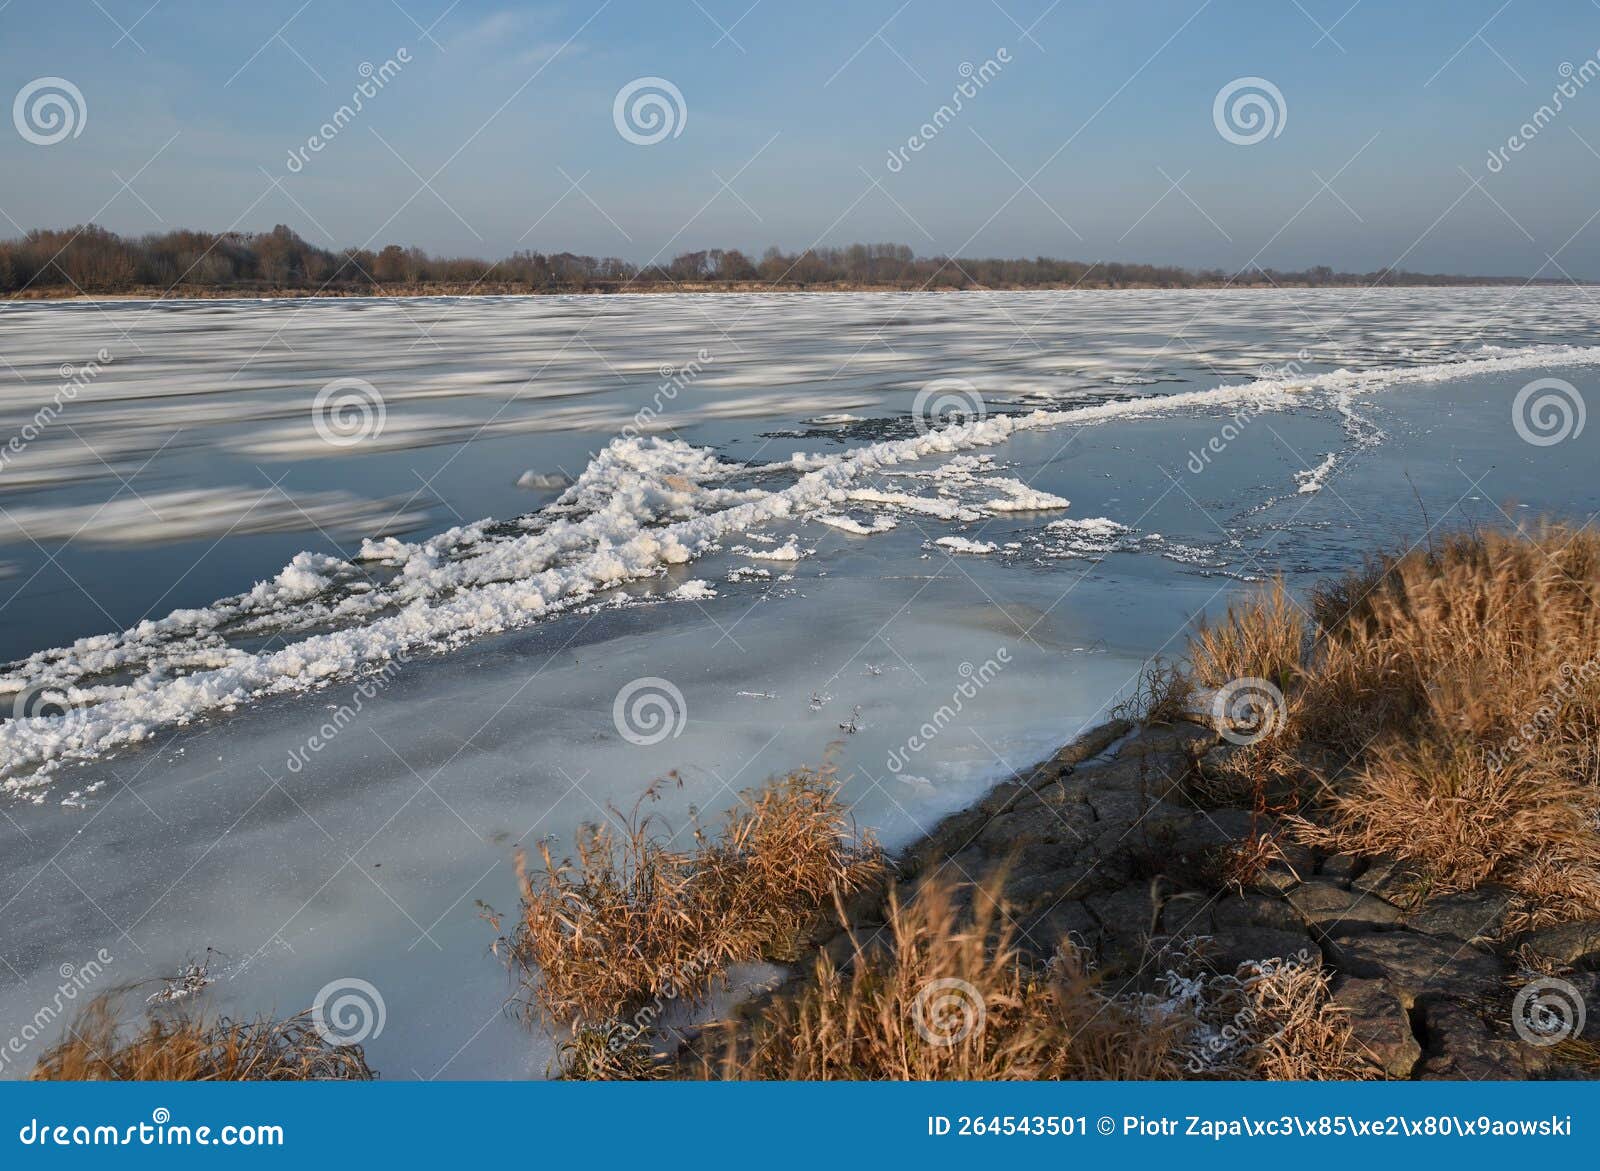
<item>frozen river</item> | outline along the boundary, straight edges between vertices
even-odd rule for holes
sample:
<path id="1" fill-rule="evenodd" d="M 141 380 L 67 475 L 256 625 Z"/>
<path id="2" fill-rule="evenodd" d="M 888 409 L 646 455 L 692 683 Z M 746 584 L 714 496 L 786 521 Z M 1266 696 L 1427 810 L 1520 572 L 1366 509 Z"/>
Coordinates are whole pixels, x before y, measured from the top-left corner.
<path id="1" fill-rule="evenodd" d="M 367 1047 L 385 1077 L 540 1076 L 550 1048 L 501 1010 L 509 988 L 478 906 L 513 907 L 512 848 L 626 808 L 650 779 L 676 768 L 685 782 L 660 807 L 675 828 L 767 776 L 835 751 L 860 821 L 899 843 L 1106 713 L 1152 654 L 1178 654 L 1187 624 L 1247 582 L 1282 572 L 1296 585 L 1445 528 L 1591 516 L 1600 505 L 1600 429 L 1578 426 L 1600 380 L 1600 310 L 1584 289 L 722 296 L 370 301 L 9 304 L 0 313 L 0 432 L 15 437 L 0 465 L 0 627 L 10 719 L 0 734 L 0 1049 L 50 1001 L 65 969 L 111 954 L 103 985 L 168 975 L 213 948 L 210 1006 L 233 1014 L 298 1011 L 333 981 L 364 979 L 382 996 L 384 1025 Z"/>

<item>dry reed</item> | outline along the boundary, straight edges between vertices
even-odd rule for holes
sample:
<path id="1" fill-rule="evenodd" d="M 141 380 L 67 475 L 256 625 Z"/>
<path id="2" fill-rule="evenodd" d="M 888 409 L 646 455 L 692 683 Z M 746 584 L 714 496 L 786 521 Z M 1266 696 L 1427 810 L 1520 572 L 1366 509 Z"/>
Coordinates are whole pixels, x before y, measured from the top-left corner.
<path id="1" fill-rule="evenodd" d="M 522 908 L 508 942 L 511 956 L 523 974 L 527 1008 L 556 1025 L 617 1020 L 654 1000 L 699 1000 L 731 964 L 794 956 L 804 934 L 837 892 L 847 897 L 877 883 L 885 871 L 882 854 L 870 834 L 855 836 L 832 768 L 798 771 L 741 796 L 714 834 L 696 828 L 692 849 L 676 849 L 659 819 L 641 812 L 644 802 L 659 795 L 654 785 L 620 826 L 589 825 L 579 834 L 575 860 L 556 861 L 545 846 L 538 847 L 542 867 L 532 868 L 518 855 Z"/>
<path id="2" fill-rule="evenodd" d="M 94 998 L 77 1014 L 64 1037 L 40 1057 L 31 1075 L 33 1080 L 66 1081 L 257 1081 L 371 1080 L 376 1076 L 359 1045 L 333 1046 L 319 1035 L 308 1012 L 280 1021 L 263 1018 L 251 1021 L 209 1020 L 185 1015 L 169 1016 L 152 1009 L 129 1036 L 118 1020 L 122 995 L 114 991 Z"/>

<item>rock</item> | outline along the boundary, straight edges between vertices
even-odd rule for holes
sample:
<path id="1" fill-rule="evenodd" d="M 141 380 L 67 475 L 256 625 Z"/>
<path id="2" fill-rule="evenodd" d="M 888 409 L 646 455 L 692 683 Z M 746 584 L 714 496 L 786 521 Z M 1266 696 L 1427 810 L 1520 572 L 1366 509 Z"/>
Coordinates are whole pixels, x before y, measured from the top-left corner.
<path id="1" fill-rule="evenodd" d="M 1125 830 L 1145 816 L 1158 802 L 1158 797 L 1152 793 L 1140 791 L 1136 786 L 1126 783 L 1126 779 L 1113 776 L 1113 768 L 1090 773 L 1106 782 L 1096 788 L 1091 788 L 1087 794 L 1088 802 L 1102 824 L 1102 829 L 1115 827 Z M 1178 812 L 1177 807 L 1172 807 L 1168 812 Z"/>
<path id="2" fill-rule="evenodd" d="M 1600 969 L 1600 922 L 1580 921 L 1525 932 L 1518 937 L 1517 943 L 1568 968 L 1591 970 Z"/>
<path id="3" fill-rule="evenodd" d="M 1087 731 L 1057 753 L 1051 760 L 1051 764 L 1069 769 L 1104 752 L 1114 743 L 1132 731 L 1134 726 L 1129 720 L 1115 719 Z"/>
<path id="4" fill-rule="evenodd" d="M 1307 923 L 1325 934 L 1377 929 L 1397 924 L 1402 916 L 1397 908 L 1371 895 L 1347 889 L 1338 883 L 1325 878 L 1315 878 L 1300 884 L 1287 894 L 1287 901 Z"/>
<path id="5" fill-rule="evenodd" d="M 1290 906 L 1282 899 L 1253 893 L 1220 898 L 1212 905 L 1211 914 L 1214 932 L 1219 935 L 1247 927 L 1267 927 L 1305 935 L 1300 919 Z"/>
<path id="6" fill-rule="evenodd" d="M 1600 972 L 1574 973 L 1566 979 L 1577 989 L 1585 1007 L 1584 1028 L 1577 1035 L 1579 1039 L 1600 1044 Z"/>
<path id="7" fill-rule="evenodd" d="M 1445 936 L 1474 943 L 1497 938 L 1512 901 L 1512 892 L 1496 884 L 1485 884 L 1472 891 L 1434 897 L 1428 900 L 1407 918 L 1407 922 L 1414 930 L 1431 935 Z"/>
<path id="8" fill-rule="evenodd" d="M 1351 881 L 1352 888 L 1376 896 L 1403 908 L 1415 901 L 1415 892 L 1421 881 L 1421 874 L 1412 864 L 1388 857 L 1380 857 L 1371 860 L 1365 870 L 1359 872 Z"/>
<path id="9" fill-rule="evenodd" d="M 1343 853 L 1330 856 L 1322 861 L 1319 871 L 1321 876 L 1337 882 L 1349 883 L 1360 868 L 1360 861 L 1355 855 Z"/>
<path id="10" fill-rule="evenodd" d="M 1276 820 L 1266 815 L 1258 818 L 1248 810 L 1232 808 L 1203 809 L 1196 806 L 1192 815 L 1215 828 L 1222 840 L 1230 842 L 1240 842 L 1246 839 L 1258 828 L 1262 834 L 1271 834 L 1276 827 Z"/>
<path id="11" fill-rule="evenodd" d="M 1089 896 L 1083 901 L 1098 921 L 1104 934 L 1127 942 L 1136 940 L 1141 942 L 1151 934 L 1161 930 L 1160 916 L 1161 902 L 1153 883 L 1146 882 L 1132 884 L 1110 893 Z"/>
<path id="12" fill-rule="evenodd" d="M 976 807 L 983 813 L 991 817 L 1010 809 L 1019 798 L 1032 792 L 1021 781 L 1007 781 L 995 786 Z"/>
<path id="13" fill-rule="evenodd" d="M 1464 942 L 1400 931 L 1331 934 L 1324 949 L 1333 965 L 1342 973 L 1358 977 L 1387 979 L 1408 1009 L 1421 998 L 1431 993 L 1445 993 L 1465 997 L 1493 995 L 1500 987 L 1504 970 L 1498 959 Z"/>
<path id="14" fill-rule="evenodd" d="M 1277 846 L 1279 855 L 1267 863 L 1255 880 L 1258 888 L 1285 894 L 1312 875 L 1314 867 L 1314 855 L 1310 849 L 1293 843 L 1286 843 L 1279 840 Z"/>
<path id="15" fill-rule="evenodd" d="M 1315 956 L 1317 952 L 1316 944 L 1302 931 L 1288 931 L 1267 927 L 1245 926 L 1214 937 L 1207 957 L 1219 972 L 1232 972 L 1241 964 L 1269 959 L 1291 959 L 1306 955 Z"/>
<path id="16" fill-rule="evenodd" d="M 1332 1000 L 1346 1011 L 1355 1045 L 1390 1079 L 1408 1079 L 1422 1055 L 1422 1048 L 1413 1034 L 1407 1012 L 1392 988 L 1384 980 L 1342 976 L 1333 989 Z"/>
<path id="17" fill-rule="evenodd" d="M 1211 960 L 1219 971 L 1230 972 L 1243 962 L 1277 958 L 1318 957 L 1318 947 L 1306 933 L 1297 916 L 1282 899 L 1251 893 L 1240 896 L 1231 896 L 1218 899 L 1211 908 L 1212 935 Z"/>
<path id="18" fill-rule="evenodd" d="M 1052 806 L 1041 803 L 1019 805 L 1011 812 L 998 814 L 991 818 L 978 834 L 978 841 L 989 853 L 1003 853 L 1009 848 L 1021 849 L 1031 845 L 1052 845 L 1066 843 L 1075 847 L 1087 844 L 1095 818 L 1093 810 L 1087 805 Z"/>
<path id="19" fill-rule="evenodd" d="M 1174 724 L 1147 727 L 1120 749 L 1118 759 L 1135 757 L 1151 753 L 1176 755 L 1184 760 L 1186 764 L 1217 744 L 1218 736 L 1213 730 L 1189 722 L 1179 722 Z"/>
<path id="20" fill-rule="evenodd" d="M 1076 943 L 1094 945 L 1100 934 L 1099 923 L 1080 901 L 1065 900 L 1037 914 L 1020 918 L 1019 944 L 1039 958 L 1047 958 L 1054 955 L 1062 941 L 1070 936 Z"/>
<path id="21" fill-rule="evenodd" d="M 1038 911 L 1066 899 L 1080 899 L 1091 893 L 1112 888 L 1121 881 L 1120 877 L 1108 874 L 1105 868 L 1090 860 L 1062 861 L 1061 856 L 1047 857 L 1042 853 L 1048 847 L 1037 847 L 1023 852 L 1014 858 L 1006 874 L 1004 898 L 1019 914 Z"/>
<path id="22" fill-rule="evenodd" d="M 1426 1040 L 1426 1055 L 1416 1071 L 1417 1076 L 1430 1079 L 1480 1080 L 1525 1080 L 1539 1076 L 1549 1067 L 1549 1056 L 1543 1049 L 1491 1031 L 1479 1008 L 1455 996 L 1442 996 L 1426 1001 L 1420 1008 L 1421 1030 Z"/>
<path id="23" fill-rule="evenodd" d="M 1176 757 L 1149 756 L 1125 758 L 1120 755 L 1109 764 L 1086 767 L 1073 774 L 1073 780 L 1083 783 L 1088 800 L 1098 808 L 1102 799 L 1111 793 L 1133 799 L 1146 805 L 1180 793 L 1187 766 Z"/>
<path id="24" fill-rule="evenodd" d="M 1243 811 L 1227 810 L 1204 811 L 1200 810 L 1180 811 L 1174 810 L 1163 815 L 1159 812 L 1149 815 L 1135 828 L 1132 836 L 1143 835 L 1143 840 L 1153 844 L 1174 866 L 1196 860 L 1202 853 L 1238 843 L 1248 833 L 1249 815 Z"/>

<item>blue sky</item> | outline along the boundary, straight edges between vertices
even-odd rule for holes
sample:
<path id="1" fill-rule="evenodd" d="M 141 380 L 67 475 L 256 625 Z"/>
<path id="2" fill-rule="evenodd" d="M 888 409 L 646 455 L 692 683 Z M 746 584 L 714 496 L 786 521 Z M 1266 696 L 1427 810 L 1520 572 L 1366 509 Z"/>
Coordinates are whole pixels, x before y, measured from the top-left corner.
<path id="1" fill-rule="evenodd" d="M 64 77 L 84 95 L 81 134 L 38 146 L 7 126 L 0 136 L 0 227 L 64 226 L 90 219 L 127 234 L 179 226 L 260 230 L 282 221 L 321 245 L 414 243 L 436 252 L 498 256 L 519 247 L 649 259 L 699 247 L 897 241 L 925 254 L 1070 256 L 1216 265 L 1379 267 L 1600 279 L 1600 80 L 1597 76 L 1495 174 L 1487 158 L 1549 101 L 1563 74 L 1600 54 L 1600 7 L 1588 0 L 1459 0 L 1399 5 L 1371 0 L 1158 0 L 1109 4 L 1040 0 L 807 0 L 666 0 L 519 4 L 479 0 L 12 0 L 0 10 L 0 81 L 7 101 L 37 77 Z M 645 75 L 669 79 L 684 97 L 682 132 L 649 146 L 628 142 L 612 122 L 617 91 Z M 1283 95 L 1280 132 L 1248 146 L 1227 141 L 1212 120 L 1217 92 L 1239 77 L 1263 77 Z M 352 97 L 363 62 L 378 66 L 404 49 L 411 60 L 296 174 L 287 159 Z M 887 161 L 954 93 L 964 63 L 977 68 L 1004 50 L 1009 58 L 938 134 L 894 172 Z"/>

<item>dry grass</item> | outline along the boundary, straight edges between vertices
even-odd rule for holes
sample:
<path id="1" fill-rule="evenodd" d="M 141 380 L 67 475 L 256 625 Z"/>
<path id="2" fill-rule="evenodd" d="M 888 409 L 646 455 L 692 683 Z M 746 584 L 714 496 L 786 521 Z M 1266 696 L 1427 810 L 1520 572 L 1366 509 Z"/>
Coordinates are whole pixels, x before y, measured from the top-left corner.
<path id="1" fill-rule="evenodd" d="M 1389 854 L 1419 865 L 1436 891 L 1467 890 L 1489 879 L 1505 883 L 1520 896 L 1510 929 L 1600 914 L 1600 534 L 1554 526 L 1530 534 L 1484 533 L 1453 536 L 1430 551 L 1383 559 L 1314 593 L 1311 605 L 1318 636 L 1296 665 L 1274 675 L 1294 623 L 1281 602 L 1281 588 L 1232 611 L 1224 625 L 1196 636 L 1196 670 L 1207 683 L 1225 682 L 1229 671 L 1284 679 L 1289 705 L 1288 723 L 1276 739 L 1278 748 L 1334 762 L 1332 786 L 1319 794 L 1317 824 L 1305 823 L 1308 841 L 1360 854 Z"/>
<path id="2" fill-rule="evenodd" d="M 637 1027 L 621 1022 L 579 1025 L 561 1045 L 553 1074 L 563 1080 L 584 1081 L 639 1081 L 664 1080 L 668 1069 L 645 1035 Z"/>
<path id="3" fill-rule="evenodd" d="M 42 1055 L 31 1075 L 34 1081 L 261 1081 L 371 1080 L 376 1076 L 359 1045 L 334 1046 L 321 1039 L 307 1012 L 280 1022 L 265 1018 L 247 1022 L 211 1021 L 185 1015 L 169 1016 L 150 1011 L 131 1036 L 119 1024 L 120 993 L 112 992 L 94 998 L 77 1014 L 65 1038 Z"/>
<path id="4" fill-rule="evenodd" d="M 1241 678 L 1263 678 L 1285 689 L 1299 668 L 1306 639 L 1306 626 L 1301 609 L 1294 603 L 1280 577 L 1269 588 L 1243 602 L 1230 605 L 1220 626 L 1200 622 L 1191 641 L 1190 655 L 1195 677 L 1200 684 L 1214 688 Z"/>
<path id="5" fill-rule="evenodd" d="M 1031 1080 L 1055 1078 L 1163 1078 L 1179 1074 L 1167 1027 L 1146 1027 L 1126 1006 L 1099 995 L 1077 952 L 1068 945 L 1047 973 L 1028 968 L 1015 946 L 1012 929 L 994 900 L 995 883 L 976 892 L 971 913 L 963 913 L 952 885 L 933 882 L 907 903 L 891 893 L 885 946 L 858 943 L 847 972 L 838 971 L 825 955 L 818 955 L 811 978 L 799 994 L 773 1000 L 753 1030 L 730 1026 L 720 1071 L 724 1078 L 743 1080 Z"/>
<path id="6" fill-rule="evenodd" d="M 1378 1077 L 1376 1068 L 1364 1058 L 1344 1012 L 1330 1001 L 1331 975 L 1321 967 L 1320 957 L 1305 955 L 1247 962 L 1230 974 L 1195 973 L 1191 962 L 1168 972 L 1162 983 L 1163 1010 L 1191 1016 L 1196 1023 L 1187 1034 L 1185 1072 L 1192 1077 L 1261 1080 L 1360 1080 Z"/>
<path id="7" fill-rule="evenodd" d="M 1133 693 L 1112 708 L 1111 717 L 1146 725 L 1170 724 L 1184 717 L 1192 708 L 1195 691 L 1194 679 L 1181 666 L 1156 658 L 1145 664 L 1135 684 Z"/>
<path id="8" fill-rule="evenodd" d="M 577 858 L 557 862 L 543 845 L 537 870 L 520 855 L 521 909 L 509 941 L 510 955 L 523 972 L 529 1007 L 554 1025 L 617 1020 L 654 1001 L 701 998 L 731 963 L 794 956 L 803 936 L 838 893 L 848 897 L 882 880 L 884 858 L 870 835 L 855 836 L 831 768 L 799 771 L 742 796 L 715 834 L 696 829 L 691 849 L 675 849 L 661 821 L 640 811 L 659 791 L 654 785 L 620 826 L 585 826 L 576 845 Z"/>
<path id="9" fill-rule="evenodd" d="M 706 1071 L 735 1080 L 1146 1080 L 1184 1078 L 1344 1078 L 1372 1076 L 1351 1045 L 1349 1027 L 1328 999 L 1328 978 L 1315 961 L 1269 959 L 1223 976 L 1206 969 L 1196 948 L 1179 947 L 1155 993 L 1108 992 L 1082 949 L 1065 939 L 1047 967 L 1031 967 L 1016 948 L 1008 917 L 996 902 L 997 879 L 973 891 L 971 910 L 964 910 L 956 887 L 939 881 L 927 884 L 908 902 L 891 895 L 885 941 L 858 943 L 844 972 L 821 954 L 801 991 L 769 1001 L 753 1028 L 731 1023 L 723 1039 L 720 1065 Z"/>

